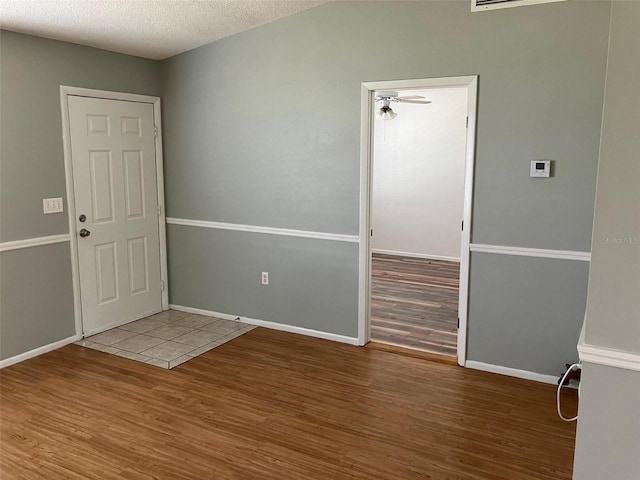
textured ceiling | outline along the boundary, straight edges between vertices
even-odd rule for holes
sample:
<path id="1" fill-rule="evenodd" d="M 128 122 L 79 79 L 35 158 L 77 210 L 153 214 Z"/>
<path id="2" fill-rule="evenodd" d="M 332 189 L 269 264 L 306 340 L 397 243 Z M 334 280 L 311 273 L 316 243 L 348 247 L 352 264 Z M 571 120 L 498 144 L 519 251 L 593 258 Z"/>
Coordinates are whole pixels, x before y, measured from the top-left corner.
<path id="1" fill-rule="evenodd" d="M 0 28 L 13 31 L 81 44 L 153 59 L 163 59 L 233 34 L 253 28 L 327 2 L 329 0 L 0 0 Z"/>

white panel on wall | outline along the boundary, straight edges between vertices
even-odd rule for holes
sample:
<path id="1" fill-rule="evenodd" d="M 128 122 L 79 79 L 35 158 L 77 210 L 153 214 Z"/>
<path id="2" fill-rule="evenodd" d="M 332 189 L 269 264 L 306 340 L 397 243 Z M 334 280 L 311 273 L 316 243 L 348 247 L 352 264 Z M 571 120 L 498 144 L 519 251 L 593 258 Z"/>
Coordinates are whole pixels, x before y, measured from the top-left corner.
<path id="1" fill-rule="evenodd" d="M 374 133 L 372 223 L 374 234 L 372 241 L 373 250 L 402 253 L 425 257 L 459 259 L 463 210 L 466 134 L 467 90 L 462 88 L 440 89 L 400 92 L 400 96 L 407 95 L 422 95 L 433 103 L 426 105 L 407 104 L 393 102 L 391 106 L 398 115 L 393 121 L 375 120 Z"/>

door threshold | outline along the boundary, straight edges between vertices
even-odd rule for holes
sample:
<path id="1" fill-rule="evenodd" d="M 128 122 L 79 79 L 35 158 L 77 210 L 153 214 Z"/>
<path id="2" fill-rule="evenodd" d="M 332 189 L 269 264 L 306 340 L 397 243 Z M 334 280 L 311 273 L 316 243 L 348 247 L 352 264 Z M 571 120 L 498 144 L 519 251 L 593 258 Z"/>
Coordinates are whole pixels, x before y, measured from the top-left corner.
<path id="1" fill-rule="evenodd" d="M 452 365 L 458 365 L 457 360 L 455 356 L 424 351 L 380 342 L 370 341 L 364 346 L 367 348 L 414 357 L 434 362 Z"/>

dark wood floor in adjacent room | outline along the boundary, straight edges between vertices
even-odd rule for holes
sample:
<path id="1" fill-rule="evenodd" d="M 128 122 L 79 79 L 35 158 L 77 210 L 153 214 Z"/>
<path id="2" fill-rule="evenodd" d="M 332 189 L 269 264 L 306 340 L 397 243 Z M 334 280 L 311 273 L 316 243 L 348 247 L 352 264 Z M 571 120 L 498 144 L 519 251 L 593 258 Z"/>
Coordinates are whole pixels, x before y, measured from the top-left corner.
<path id="1" fill-rule="evenodd" d="M 0 479 L 198 479 L 323 480 L 332 479 L 464 479 L 487 480 L 571 479 L 574 427 L 556 418 L 553 386 L 288 333 L 258 328 L 170 371 L 72 344 L 1 371 L 0 398 Z M 569 393 L 564 401 L 569 415 L 576 403 Z"/>
<path id="2" fill-rule="evenodd" d="M 457 329 L 459 286 L 459 263 L 446 261 L 414 258 L 380 254 L 373 254 L 372 260 L 371 309 L 371 340 L 377 342 L 439 354 L 457 356 Z"/>

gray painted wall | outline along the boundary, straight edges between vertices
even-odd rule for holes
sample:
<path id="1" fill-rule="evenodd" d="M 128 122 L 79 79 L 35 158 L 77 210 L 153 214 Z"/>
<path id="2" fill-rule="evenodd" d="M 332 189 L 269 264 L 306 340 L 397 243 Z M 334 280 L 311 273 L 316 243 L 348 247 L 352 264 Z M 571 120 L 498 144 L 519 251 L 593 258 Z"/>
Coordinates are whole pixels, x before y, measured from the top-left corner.
<path id="1" fill-rule="evenodd" d="M 66 196 L 65 185 L 59 86 L 64 85 L 154 95 L 160 95 L 159 67 L 157 62 L 78 45 L 5 31 L 0 31 L 0 106 L 1 143 L 0 148 L 1 165 L 0 190 L 0 241 L 4 242 L 13 240 L 68 233 L 67 213 L 46 215 L 42 214 L 42 198 Z"/>
<path id="2" fill-rule="evenodd" d="M 63 85 L 155 95 L 160 93 L 159 66 L 158 62 L 77 45 L 2 31 L 0 39 L 0 242 L 68 233 L 68 228 L 62 138 L 59 85 Z M 68 337 L 74 333 L 73 305 L 72 300 L 69 243 L 33 248 L 2 253 L 0 257 L 0 276 L 3 284 L 0 310 L 0 360 Z M 42 198 L 64 197 L 66 213 L 47 215 L 42 214 Z"/>
<path id="3" fill-rule="evenodd" d="M 352 320 L 357 317 L 358 271 L 357 244 L 311 239 L 168 225 L 168 243 L 178 246 L 169 258 L 169 267 L 172 272 L 171 298 L 180 300 L 182 305 L 297 326 L 353 337 L 357 337 L 357 323 Z M 261 285 L 261 271 L 269 271 L 269 286 Z"/>
<path id="4" fill-rule="evenodd" d="M 592 364 L 584 363 L 582 372 L 579 417 L 576 435 L 576 445 L 573 480 L 637 480 L 640 476 L 640 409 L 640 372 Z"/>
<path id="5" fill-rule="evenodd" d="M 473 242 L 499 245 L 589 251 L 608 38 L 609 2 L 565 2 L 471 14 L 468 2 L 455 2 L 340 2 L 330 3 L 163 61 L 163 96 L 167 214 L 172 217 L 350 234 L 358 233 L 359 190 L 360 84 L 366 81 L 478 74 L 480 78 Z M 491 260 L 475 258 L 472 269 L 469 359 L 555 374 L 574 353 L 584 313 L 586 265 L 562 261 L 523 261 L 514 257 Z M 296 303 L 278 313 L 298 325 L 336 333 L 354 331 L 357 322 L 352 299 L 336 305 L 333 283 L 345 270 L 322 264 L 328 250 L 343 256 L 345 246 L 325 244 L 321 250 L 310 249 L 303 266 L 283 248 L 274 250 L 272 261 L 282 266 L 283 282 L 330 268 L 334 272 L 316 285 L 316 302 L 320 313 L 309 323 L 307 308 Z M 193 231 L 176 234 L 181 227 L 173 227 L 169 244 L 171 303 L 206 305 L 215 292 L 198 284 L 221 285 L 225 274 L 212 267 L 203 276 L 189 277 L 190 262 L 180 262 Z M 545 283 L 554 274 L 572 283 L 561 288 L 571 296 L 553 295 L 553 306 L 568 316 L 557 323 L 548 308 L 541 309 L 543 319 L 523 310 L 539 293 L 550 293 Z M 201 244 L 188 256 L 217 259 L 251 257 L 248 240 L 223 247 L 215 242 Z M 272 312 L 262 308 L 263 303 L 288 305 L 291 293 L 274 282 L 259 299 L 248 295 L 242 306 L 260 318 Z M 522 284 L 509 287 L 521 302 L 508 301 L 509 311 L 499 305 L 505 294 L 482 284 L 497 262 L 516 277 L 503 279 L 505 286 L 526 277 Z M 555 176 L 549 180 L 529 179 L 528 170 L 532 159 L 555 159 Z M 259 283 L 262 266 L 257 262 L 242 268 L 252 270 L 235 284 L 240 291 L 253 291 Z M 526 356 L 505 347 L 499 332 L 503 327 L 514 344 L 531 346 Z M 355 281 L 356 251 L 346 266 L 355 270 L 347 276 Z M 549 359 L 537 360 L 533 351 Z M 530 278 L 519 268 L 530 268 Z M 536 328 L 541 320 L 549 329 Z"/>
<path id="6" fill-rule="evenodd" d="M 640 139 L 638 132 L 640 117 L 640 2 L 615 1 L 612 6 L 610 48 L 603 118 L 591 265 L 584 342 L 590 345 L 640 354 L 640 191 Z M 574 467 L 574 480 L 598 480 L 602 479 L 633 480 L 640 478 L 640 412 L 640 372 L 589 364 L 583 364 Z"/>
<path id="7" fill-rule="evenodd" d="M 0 274 L 0 360 L 2 360 L 69 337 L 75 334 L 69 242 L 4 252 L 0 254 L 1 269 Z"/>
<path id="8" fill-rule="evenodd" d="M 640 354 L 640 129 L 640 2 L 614 2 L 612 12 L 611 39 L 602 131 L 602 139 L 598 177 L 593 239 L 592 262 L 589 284 L 589 292 L 585 336 L 586 343 Z"/>
<path id="9" fill-rule="evenodd" d="M 331 3 L 222 40 L 164 61 L 164 130 L 169 216 L 353 234 L 358 230 L 358 189 L 360 122 L 360 84 L 364 81 L 480 74 L 480 81 L 474 241 L 479 243 L 588 251 L 590 247 L 596 170 L 605 72 L 609 8 L 607 2 L 565 2 L 471 14 L 468 2 L 339 2 Z M 556 176 L 544 181 L 528 178 L 530 159 L 556 159 Z"/>
<path id="10" fill-rule="evenodd" d="M 469 300 L 469 330 L 468 357 L 473 360 L 481 359 L 486 363 L 546 374 L 558 375 L 564 372 L 566 363 L 573 363 L 578 360 L 576 348 L 586 301 L 589 262 L 526 257 L 519 257 L 473 252 L 471 260 L 471 290 Z"/>

